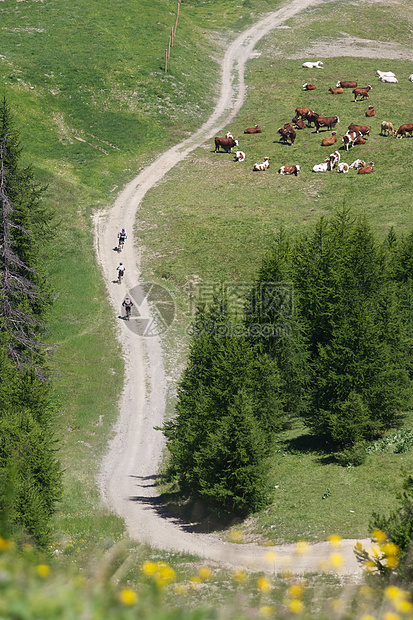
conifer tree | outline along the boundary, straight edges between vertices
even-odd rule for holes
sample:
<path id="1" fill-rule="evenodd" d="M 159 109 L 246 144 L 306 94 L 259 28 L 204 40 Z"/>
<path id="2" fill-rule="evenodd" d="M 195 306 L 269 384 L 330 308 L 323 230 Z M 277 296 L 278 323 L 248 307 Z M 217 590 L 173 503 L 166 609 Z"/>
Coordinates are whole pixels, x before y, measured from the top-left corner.
<path id="1" fill-rule="evenodd" d="M 182 490 L 194 497 L 202 497 L 211 506 L 221 511 L 245 514 L 255 510 L 268 500 L 268 473 L 265 467 L 265 460 L 268 455 L 276 432 L 284 426 L 284 416 L 280 395 L 280 382 L 276 363 L 270 360 L 242 336 L 233 336 L 231 330 L 231 318 L 228 314 L 226 304 L 220 299 L 210 308 L 198 310 L 188 363 L 178 390 L 177 417 L 163 427 L 170 454 L 171 472 L 177 479 Z"/>

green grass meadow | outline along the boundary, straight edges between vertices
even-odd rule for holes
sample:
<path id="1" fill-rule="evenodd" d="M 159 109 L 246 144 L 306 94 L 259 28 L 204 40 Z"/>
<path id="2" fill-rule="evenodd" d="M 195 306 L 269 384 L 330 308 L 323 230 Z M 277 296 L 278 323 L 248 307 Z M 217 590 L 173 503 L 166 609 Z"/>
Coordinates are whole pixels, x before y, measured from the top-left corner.
<path id="1" fill-rule="evenodd" d="M 166 74 L 163 64 L 170 31 L 175 22 L 176 3 L 165 0 L 111 3 L 94 0 L 21 0 L 0 2 L 0 97 L 6 96 L 21 134 L 24 165 L 31 164 L 40 183 L 48 186 L 44 199 L 54 212 L 44 259 L 56 299 L 50 318 L 49 343 L 55 347 L 52 361 L 59 453 L 64 471 L 64 496 L 55 518 L 53 550 L 61 563 L 82 568 L 126 535 L 123 522 L 103 508 L 95 479 L 114 424 L 123 381 L 123 358 L 116 336 L 116 318 L 112 313 L 94 251 L 92 214 L 110 207 L 121 188 L 161 152 L 188 136 L 207 119 L 216 101 L 220 59 L 229 42 L 261 15 L 282 5 L 279 0 L 184 0 Z M 258 43 L 259 55 L 248 62 L 246 80 L 249 87 L 244 107 L 229 127 L 248 156 L 245 162 L 237 165 L 230 154 L 214 153 L 212 140 L 194 151 L 146 196 L 136 223 L 144 277 L 166 285 L 176 299 L 177 317 L 164 339 L 166 367 L 176 381 L 184 366 L 191 312 L 188 291 L 194 282 L 252 282 L 273 236 L 283 226 L 298 233 L 345 204 L 356 215 L 365 214 L 381 238 L 393 226 L 398 236 L 413 230 L 412 139 L 397 140 L 379 135 L 381 120 L 391 120 L 395 126 L 413 121 L 411 104 L 413 61 L 376 59 L 361 55 L 324 58 L 324 70 L 310 71 L 301 68 L 302 61 L 314 58 L 305 52 L 317 40 L 334 49 L 335 39 L 349 36 L 388 44 L 394 42 L 412 53 L 413 11 L 408 0 L 395 3 L 353 2 L 346 0 L 309 9 Z M 362 467 L 340 468 L 308 446 L 304 429 L 297 421 L 280 441 L 273 463 L 274 505 L 242 526 L 248 539 L 269 543 L 324 540 L 333 532 L 345 537 L 366 537 L 372 510 L 389 511 L 405 475 L 412 471 L 413 451 L 396 454 L 390 449 L 373 450 Z M 377 109 L 368 144 L 339 153 L 348 164 L 358 157 L 376 162 L 373 175 L 313 174 L 311 168 L 335 150 L 319 146 L 328 131 L 299 130 L 294 147 L 280 144 L 276 130 L 294 116 L 295 106 L 308 106 L 325 115 L 338 114 L 341 122 L 336 128 L 340 140 L 350 122 L 364 123 L 368 103 Z M 328 91 L 340 78 L 373 85 L 369 102 L 354 103 L 350 91 L 334 98 Z M 203 596 L 220 601 L 220 588 L 234 590 L 229 576 L 219 575 L 213 587 L 189 588 L 185 603 L 194 609 Z M 191 574 L 194 559 L 133 547 L 137 567 L 151 552 L 154 560 L 166 559 Z M 113 558 L 112 583 L 134 584 L 143 578 L 138 569 L 121 569 L 123 558 Z M 375 74 L 376 69 L 395 71 L 399 84 L 381 84 Z M 301 164 L 299 177 L 281 177 L 277 172 L 281 164 Z M 270 170 L 254 174 L 253 163 L 270 156 Z M 258 122 L 263 134 L 244 136 L 243 129 Z M 271 605 L 259 591 L 251 595 L 258 607 Z M 318 90 L 304 93 L 302 83 L 315 81 Z M 173 413 L 174 395 L 171 390 L 168 415 Z M 39 583 L 32 577 L 33 593 Z"/>

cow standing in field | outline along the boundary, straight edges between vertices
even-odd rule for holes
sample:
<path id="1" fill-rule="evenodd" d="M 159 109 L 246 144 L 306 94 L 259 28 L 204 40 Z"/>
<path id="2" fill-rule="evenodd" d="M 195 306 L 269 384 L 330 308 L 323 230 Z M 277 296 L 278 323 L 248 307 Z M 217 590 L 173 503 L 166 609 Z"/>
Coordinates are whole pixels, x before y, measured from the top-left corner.
<path id="1" fill-rule="evenodd" d="M 335 127 L 336 124 L 340 122 L 339 117 L 336 115 L 332 117 L 324 117 L 318 116 L 315 120 L 315 124 L 317 132 L 318 134 L 319 132 L 320 127 L 325 127 L 331 130 Z"/>
<path id="2" fill-rule="evenodd" d="M 360 96 L 360 100 L 368 99 L 369 97 L 369 91 L 372 90 L 372 86 L 368 85 L 367 87 L 359 87 L 355 88 L 352 92 L 355 96 L 354 101 L 356 102 Z"/>
<path id="3" fill-rule="evenodd" d="M 392 123 L 387 121 L 382 121 L 381 126 L 380 134 L 384 136 L 387 131 L 387 135 L 393 135 L 395 131 Z"/>
<path id="4" fill-rule="evenodd" d="M 219 152 L 220 146 L 226 153 L 231 152 L 232 148 L 233 148 L 238 145 L 238 140 L 235 140 L 232 138 L 215 137 L 215 151 L 213 152 Z"/>
<path id="5" fill-rule="evenodd" d="M 409 123 L 411 124 L 402 124 L 394 134 L 396 138 L 401 138 L 404 136 L 408 137 L 407 136 L 408 133 L 411 137 L 412 136 L 413 130 L 413 123 Z"/>

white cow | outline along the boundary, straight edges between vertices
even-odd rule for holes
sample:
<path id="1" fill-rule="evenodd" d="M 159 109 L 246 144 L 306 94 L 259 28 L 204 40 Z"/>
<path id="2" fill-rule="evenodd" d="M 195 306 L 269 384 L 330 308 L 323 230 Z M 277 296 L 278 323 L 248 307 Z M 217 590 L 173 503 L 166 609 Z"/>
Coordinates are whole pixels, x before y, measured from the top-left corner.
<path id="1" fill-rule="evenodd" d="M 321 61 L 317 61 L 313 62 L 304 62 L 302 65 L 303 68 L 308 68 L 312 69 L 317 68 L 323 68 L 323 62 Z"/>
<path id="2" fill-rule="evenodd" d="M 365 161 L 360 159 L 356 159 L 349 167 L 352 169 L 358 169 L 366 166 L 366 162 Z"/>
<path id="3" fill-rule="evenodd" d="M 394 76 L 381 76 L 380 79 L 381 82 L 386 83 L 398 83 L 398 81 L 396 77 Z"/>
<path id="4" fill-rule="evenodd" d="M 253 170 L 256 171 L 260 171 L 267 170 L 269 167 L 269 157 L 264 157 L 264 161 L 263 162 L 255 163 L 254 166 Z"/>
<path id="5" fill-rule="evenodd" d="M 337 168 L 337 172 L 340 173 L 346 173 L 348 172 L 350 168 L 349 164 L 345 163 L 346 162 L 342 162 L 338 164 Z"/>
<path id="6" fill-rule="evenodd" d="M 413 82 L 413 74 L 411 74 L 408 79 L 409 79 L 409 81 Z"/>
<path id="7" fill-rule="evenodd" d="M 379 77 L 395 77 L 395 75 L 393 72 L 389 71 L 383 71 L 377 70 L 376 73 Z"/>
<path id="8" fill-rule="evenodd" d="M 329 161 L 325 161 L 325 162 L 318 164 L 314 165 L 312 171 L 315 172 L 328 172 L 326 171 L 330 170 L 330 163 Z"/>
<path id="9" fill-rule="evenodd" d="M 244 152 L 242 151 L 236 151 L 234 156 L 234 160 L 237 161 L 241 162 L 245 160 L 246 156 Z"/>

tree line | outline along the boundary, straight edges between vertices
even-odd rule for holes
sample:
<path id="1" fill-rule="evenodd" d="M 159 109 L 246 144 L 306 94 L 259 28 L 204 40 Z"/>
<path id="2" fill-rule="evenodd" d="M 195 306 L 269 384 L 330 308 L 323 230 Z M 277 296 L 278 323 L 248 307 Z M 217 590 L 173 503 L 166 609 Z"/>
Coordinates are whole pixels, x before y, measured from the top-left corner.
<path id="1" fill-rule="evenodd" d="M 269 471 L 271 455 L 277 437 L 297 416 L 303 420 L 319 449 L 336 455 L 338 462 L 356 464 L 362 461 L 363 446 L 392 428 L 402 425 L 404 412 L 411 402 L 413 333 L 412 310 L 413 233 L 399 238 L 392 229 L 384 240 L 379 240 L 365 217 L 354 217 L 350 210 L 342 209 L 329 219 L 321 218 L 310 232 L 299 234 L 280 229 L 263 260 L 257 278 L 246 300 L 243 314 L 234 319 L 223 296 L 217 298 L 208 306 L 199 306 L 195 317 L 187 365 L 178 387 L 176 416 L 163 425 L 169 451 L 169 475 L 188 496 L 202 499 L 218 512 L 245 516 L 266 506 L 272 499 Z M 286 299 L 283 292 L 288 284 L 290 292 Z M 235 320 L 242 329 L 233 330 Z"/>
<path id="2" fill-rule="evenodd" d="M 0 536 L 20 540 L 29 540 L 41 547 L 46 547 L 50 539 L 50 520 L 61 493 L 61 468 L 56 456 L 56 442 L 53 431 L 54 406 L 52 402 L 48 355 L 42 339 L 46 330 L 47 313 L 52 302 L 52 295 L 46 278 L 43 274 L 42 251 L 46 241 L 52 215 L 42 203 L 45 188 L 36 183 L 32 167 L 21 166 L 22 149 L 19 132 L 15 125 L 10 106 L 4 98 L 0 105 L 0 204 L 1 210 L 0 233 L 0 461 Z"/>

